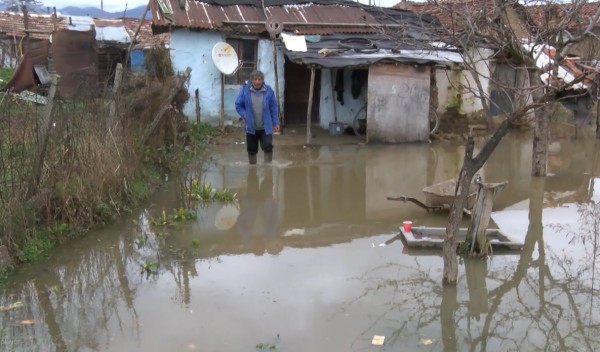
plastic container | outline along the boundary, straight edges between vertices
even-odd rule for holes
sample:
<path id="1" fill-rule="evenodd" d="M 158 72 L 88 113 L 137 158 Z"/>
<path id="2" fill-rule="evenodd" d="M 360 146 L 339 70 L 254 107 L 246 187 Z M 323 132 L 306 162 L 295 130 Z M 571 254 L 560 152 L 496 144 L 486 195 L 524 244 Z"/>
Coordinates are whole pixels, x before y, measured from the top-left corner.
<path id="1" fill-rule="evenodd" d="M 330 122 L 329 125 L 329 131 L 330 135 L 342 135 L 344 131 L 345 127 L 345 124 L 340 122 Z"/>

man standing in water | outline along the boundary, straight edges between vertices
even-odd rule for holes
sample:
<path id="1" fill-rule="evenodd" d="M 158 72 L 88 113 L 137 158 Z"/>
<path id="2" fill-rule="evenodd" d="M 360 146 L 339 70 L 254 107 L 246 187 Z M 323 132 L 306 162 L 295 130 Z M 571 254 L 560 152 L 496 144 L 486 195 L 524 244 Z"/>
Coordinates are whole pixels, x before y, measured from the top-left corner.
<path id="1" fill-rule="evenodd" d="M 249 163 L 256 164 L 259 144 L 264 153 L 264 159 L 265 163 L 270 163 L 272 159 L 273 148 L 272 141 L 273 132 L 279 132 L 280 128 L 278 116 L 278 108 L 276 98 L 273 89 L 264 83 L 264 75 L 261 71 L 255 70 L 250 74 L 250 83 L 247 82 L 242 86 L 235 102 L 236 110 L 244 121 L 244 129 L 246 133 L 246 141 Z"/>

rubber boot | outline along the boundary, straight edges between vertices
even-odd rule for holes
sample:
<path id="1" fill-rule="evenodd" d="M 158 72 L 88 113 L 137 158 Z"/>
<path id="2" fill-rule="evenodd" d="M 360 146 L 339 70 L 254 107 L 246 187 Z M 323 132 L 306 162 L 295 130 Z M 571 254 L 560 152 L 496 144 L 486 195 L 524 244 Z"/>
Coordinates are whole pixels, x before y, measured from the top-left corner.
<path id="1" fill-rule="evenodd" d="M 274 153 L 270 152 L 266 152 L 265 154 L 264 152 L 264 162 L 267 163 L 271 163 L 272 161 L 272 154 Z"/>
<path id="2" fill-rule="evenodd" d="M 254 155 L 248 154 L 248 158 L 250 166 L 251 165 L 255 165 L 257 162 L 257 156 L 255 153 Z"/>

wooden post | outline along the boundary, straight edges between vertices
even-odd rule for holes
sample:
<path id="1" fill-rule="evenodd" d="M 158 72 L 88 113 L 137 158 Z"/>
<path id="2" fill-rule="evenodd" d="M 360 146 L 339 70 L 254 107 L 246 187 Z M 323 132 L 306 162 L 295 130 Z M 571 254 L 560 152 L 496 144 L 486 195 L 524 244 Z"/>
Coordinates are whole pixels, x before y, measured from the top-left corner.
<path id="1" fill-rule="evenodd" d="M 56 31 L 57 29 L 57 14 L 56 7 L 53 7 L 52 21 L 53 27 L 53 31 Z"/>
<path id="2" fill-rule="evenodd" d="M 142 26 L 150 6 L 150 2 L 149 1 L 140 20 L 140 22 L 133 37 L 127 50 L 125 60 L 125 67 L 127 67 L 129 61 L 130 55 L 132 48 Z"/>
<path id="3" fill-rule="evenodd" d="M 224 128 L 224 82 L 225 78 L 224 74 L 221 74 L 221 98 L 220 117 L 220 127 L 222 131 Z"/>
<path id="4" fill-rule="evenodd" d="M 314 66 L 310 66 L 311 71 L 311 75 L 309 91 L 309 99 L 308 104 L 307 119 L 306 136 L 307 140 L 307 144 L 311 143 L 312 134 L 311 136 L 311 122 L 312 108 L 314 89 L 315 74 L 315 70 Z"/>
<path id="5" fill-rule="evenodd" d="M 275 87 L 276 99 L 278 111 L 278 116 L 280 124 L 280 132 L 283 133 L 283 115 L 281 111 L 280 98 L 279 86 L 278 79 L 277 53 L 276 51 L 275 40 L 274 38 L 272 42 L 273 46 L 273 53 L 274 71 L 275 81 L 274 83 Z"/>
<path id="6" fill-rule="evenodd" d="M 487 241 L 486 230 L 489 224 L 494 201 L 498 192 L 502 190 L 506 185 L 507 181 L 500 183 L 478 183 L 480 185 L 471 217 L 471 221 L 467 232 L 466 241 L 471 243 L 471 254 L 475 249 L 475 243 L 477 243 L 477 248 L 480 255 L 487 255 Z"/>
<path id="7" fill-rule="evenodd" d="M 200 109 L 199 96 L 199 88 L 195 89 L 195 105 L 196 121 L 197 125 L 199 125 L 201 121 Z"/>
<path id="8" fill-rule="evenodd" d="M 25 46 L 28 51 L 29 48 L 29 44 L 30 38 L 29 34 L 28 17 L 28 10 L 27 5 L 23 4 L 22 7 L 23 16 L 23 20 L 25 36 Z"/>
<path id="9" fill-rule="evenodd" d="M 117 107 L 117 97 L 122 79 L 123 69 L 123 65 L 120 63 L 118 63 L 116 68 L 111 100 L 109 110 L 109 116 L 107 121 L 107 125 L 109 133 L 114 125 L 116 119 Z"/>
<path id="10" fill-rule="evenodd" d="M 337 116 L 336 105 L 334 84 L 335 78 L 335 74 L 333 69 L 331 69 L 331 86 L 332 102 L 333 106 L 334 122 L 337 122 Z"/>
<path id="11" fill-rule="evenodd" d="M 600 92 L 598 92 L 597 103 L 596 101 L 597 107 L 597 111 L 596 128 L 596 139 L 600 139 Z"/>
<path id="12" fill-rule="evenodd" d="M 183 75 L 179 77 L 177 84 L 169 95 L 167 99 L 164 103 L 161 108 L 157 113 L 154 119 L 144 134 L 144 135 L 140 141 L 140 146 L 146 144 L 150 137 L 154 132 L 159 125 L 166 111 L 170 106 L 171 103 L 178 92 L 183 86 L 187 80 L 191 72 L 191 68 L 187 67 Z"/>
<path id="13" fill-rule="evenodd" d="M 47 103 L 40 126 L 45 126 L 46 130 L 42 130 L 42 137 L 38 145 L 36 158 L 31 175 L 31 177 L 27 193 L 27 198 L 29 199 L 35 195 L 38 189 L 42 171 L 47 146 L 53 126 L 52 113 L 53 115 L 54 102 L 57 90 L 60 80 L 60 76 L 56 75 L 52 75 L 52 81 L 49 90 Z"/>

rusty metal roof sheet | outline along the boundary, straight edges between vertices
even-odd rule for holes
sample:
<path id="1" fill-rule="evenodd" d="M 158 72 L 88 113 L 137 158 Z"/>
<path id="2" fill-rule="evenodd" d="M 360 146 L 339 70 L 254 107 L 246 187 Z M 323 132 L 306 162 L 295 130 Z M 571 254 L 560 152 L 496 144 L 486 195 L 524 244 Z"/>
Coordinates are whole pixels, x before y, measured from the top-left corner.
<path id="1" fill-rule="evenodd" d="M 167 28 L 174 27 L 196 29 L 209 29 L 230 32 L 259 34 L 267 31 L 263 23 L 265 19 L 273 17 L 282 22 L 286 31 L 303 34 L 364 33 L 374 33 L 378 32 L 377 26 L 386 25 L 400 26 L 405 25 L 423 26 L 423 24 L 431 25 L 433 18 L 425 18 L 416 15 L 410 11 L 372 7 L 348 1 L 293 2 L 277 1 L 266 1 L 274 6 L 266 6 L 264 10 L 250 1 L 246 1 L 242 4 L 234 4 L 234 1 L 222 1 L 217 3 L 213 0 L 196 1 L 192 0 L 186 0 L 183 9 L 179 0 L 152 0 L 150 4 L 154 28 Z"/>

